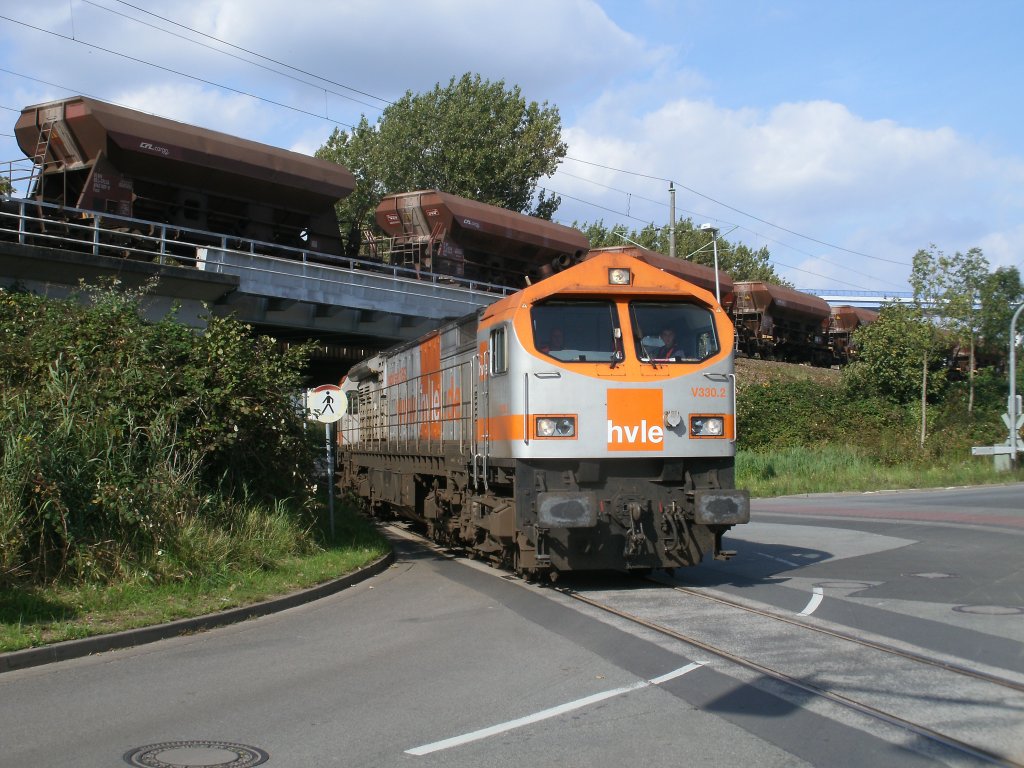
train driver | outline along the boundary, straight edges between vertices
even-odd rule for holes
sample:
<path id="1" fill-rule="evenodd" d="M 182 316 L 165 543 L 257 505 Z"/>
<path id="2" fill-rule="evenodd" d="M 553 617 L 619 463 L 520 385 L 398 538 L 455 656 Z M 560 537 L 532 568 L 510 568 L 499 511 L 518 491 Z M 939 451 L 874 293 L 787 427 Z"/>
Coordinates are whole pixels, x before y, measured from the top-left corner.
<path id="1" fill-rule="evenodd" d="M 654 359 L 669 359 L 675 357 L 678 353 L 678 349 L 676 343 L 676 335 L 674 329 L 667 327 L 662 329 L 659 335 L 663 345 L 654 353 Z"/>
<path id="2" fill-rule="evenodd" d="M 564 335 L 561 328 L 555 327 L 550 331 L 547 343 L 540 346 L 540 351 L 547 354 L 553 351 L 559 351 L 564 349 Z"/>

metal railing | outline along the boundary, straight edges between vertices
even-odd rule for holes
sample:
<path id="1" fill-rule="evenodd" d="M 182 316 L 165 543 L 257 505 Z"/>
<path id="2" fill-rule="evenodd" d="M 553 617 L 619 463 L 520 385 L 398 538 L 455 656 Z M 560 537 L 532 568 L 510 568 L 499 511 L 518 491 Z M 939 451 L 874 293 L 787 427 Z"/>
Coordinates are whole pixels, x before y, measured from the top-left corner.
<path id="1" fill-rule="evenodd" d="M 426 272 L 378 260 L 347 257 L 168 224 L 5 196 L 0 203 L 0 238 L 23 244 L 167 264 L 202 266 L 197 249 L 206 248 L 351 270 L 368 271 L 418 283 L 437 284 L 497 296 L 508 295 L 518 289 L 482 281 Z"/>

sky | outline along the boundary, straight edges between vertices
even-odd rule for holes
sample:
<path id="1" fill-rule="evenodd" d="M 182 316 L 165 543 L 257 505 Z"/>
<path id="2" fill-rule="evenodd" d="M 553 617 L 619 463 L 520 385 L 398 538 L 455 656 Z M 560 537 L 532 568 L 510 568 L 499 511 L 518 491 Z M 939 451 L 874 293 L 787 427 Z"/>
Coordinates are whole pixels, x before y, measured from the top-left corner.
<path id="1" fill-rule="evenodd" d="M 1017 43 L 1024 24 L 1024 0 L 561 0 L 429 0 L 383 3 L 378 0 L 5 0 L 0 3 L 0 163 L 25 157 L 13 139 L 13 126 L 23 106 L 80 94 L 311 155 L 337 127 L 346 131 L 364 115 L 374 123 L 387 103 L 470 73 L 521 88 L 524 98 L 558 108 L 568 152 L 557 173 L 538 185 L 562 196 L 556 222 L 665 226 L 669 218 L 669 183 L 675 187 L 677 216 L 717 227 L 728 241 L 769 249 L 776 272 L 801 289 L 907 292 L 911 260 L 918 249 L 934 247 L 949 254 L 979 246 L 992 267 L 1024 267 L 1024 54 Z"/>

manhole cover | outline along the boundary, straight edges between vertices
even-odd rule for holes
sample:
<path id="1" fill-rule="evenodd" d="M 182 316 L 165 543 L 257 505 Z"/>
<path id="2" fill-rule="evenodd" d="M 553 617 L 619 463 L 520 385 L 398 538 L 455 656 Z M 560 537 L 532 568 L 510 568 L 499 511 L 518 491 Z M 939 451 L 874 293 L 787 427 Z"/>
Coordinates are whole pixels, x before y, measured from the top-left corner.
<path id="1" fill-rule="evenodd" d="M 854 581 L 824 581 L 815 583 L 815 585 L 824 589 L 847 591 L 855 591 L 867 589 L 877 586 L 877 583 Z"/>
<path id="2" fill-rule="evenodd" d="M 1024 614 L 1024 608 L 1009 606 L 977 605 L 968 605 L 964 606 L 956 606 L 952 609 L 957 612 L 979 615 L 996 616 L 1002 616 L 1019 615 Z"/>
<path id="3" fill-rule="evenodd" d="M 247 768 L 261 764 L 269 760 L 269 755 L 260 749 L 235 743 L 218 741 L 174 741 L 150 745 L 131 750 L 124 755 L 125 763 L 142 768 Z"/>

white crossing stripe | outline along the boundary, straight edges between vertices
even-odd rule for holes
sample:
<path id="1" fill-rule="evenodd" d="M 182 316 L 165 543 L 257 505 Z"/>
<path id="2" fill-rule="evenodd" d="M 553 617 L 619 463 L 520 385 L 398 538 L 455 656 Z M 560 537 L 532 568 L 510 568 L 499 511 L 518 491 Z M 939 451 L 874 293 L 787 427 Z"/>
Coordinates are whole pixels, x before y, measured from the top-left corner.
<path id="1" fill-rule="evenodd" d="M 406 754 L 420 756 L 447 749 L 486 738 L 572 711 L 627 693 L 667 682 L 703 666 L 703 662 L 695 662 L 651 680 L 645 680 L 629 685 L 586 697 L 529 715 L 462 735 L 407 750 Z"/>

